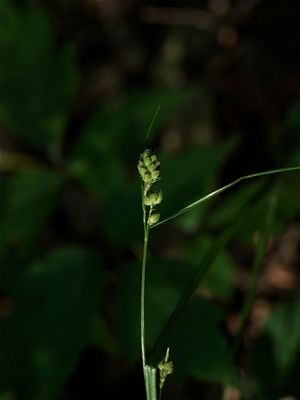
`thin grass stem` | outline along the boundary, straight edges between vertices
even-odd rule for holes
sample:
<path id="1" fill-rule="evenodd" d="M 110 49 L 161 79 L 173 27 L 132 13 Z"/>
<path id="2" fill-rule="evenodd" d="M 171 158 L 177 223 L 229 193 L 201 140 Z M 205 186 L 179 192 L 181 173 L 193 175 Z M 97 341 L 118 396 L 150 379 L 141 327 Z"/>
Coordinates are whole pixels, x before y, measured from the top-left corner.
<path id="1" fill-rule="evenodd" d="M 147 225 L 147 217 L 146 208 L 142 200 L 143 215 L 144 235 L 143 254 L 142 265 L 141 282 L 140 305 L 140 323 L 141 345 L 142 360 L 143 366 L 144 376 L 146 388 L 147 388 L 146 363 L 145 339 L 145 283 L 146 269 L 147 255 L 148 247 L 149 233 L 149 229 Z M 143 193 L 144 189 L 142 189 L 142 197 Z"/>
<path id="2" fill-rule="evenodd" d="M 241 182 L 241 181 L 259 177 L 278 173 L 289 172 L 300 170 L 300 166 L 296 166 L 298 167 L 293 167 L 278 169 L 271 170 L 252 174 L 243 176 L 228 184 L 214 191 L 183 208 L 174 214 L 152 225 L 151 228 L 154 228 L 167 222 L 189 211 L 200 204 L 205 202 L 218 195 Z"/>
<path id="3" fill-rule="evenodd" d="M 146 142 L 148 138 L 152 129 L 152 127 L 154 123 L 160 109 L 160 106 L 158 106 L 152 119 L 149 125 L 146 136 L 145 140 Z"/>

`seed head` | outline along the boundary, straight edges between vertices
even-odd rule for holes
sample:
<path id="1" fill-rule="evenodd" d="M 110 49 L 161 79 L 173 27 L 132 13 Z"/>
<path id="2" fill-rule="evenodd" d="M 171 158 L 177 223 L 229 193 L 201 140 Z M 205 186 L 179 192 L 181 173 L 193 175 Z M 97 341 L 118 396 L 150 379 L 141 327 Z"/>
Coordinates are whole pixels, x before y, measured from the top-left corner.
<path id="1" fill-rule="evenodd" d="M 155 182 L 159 179 L 159 171 L 158 166 L 159 168 L 160 163 L 155 155 L 152 155 L 149 149 L 146 149 L 141 155 L 140 159 L 138 163 L 138 170 L 140 175 L 143 182 L 149 185 L 153 184 Z"/>
<path id="2" fill-rule="evenodd" d="M 169 357 L 169 348 L 167 348 L 166 354 L 164 359 L 158 364 L 158 366 L 160 377 L 160 383 L 159 385 L 161 390 L 164 385 L 167 376 L 173 373 L 173 363 L 172 361 L 168 361 Z"/>
<path id="3" fill-rule="evenodd" d="M 150 214 L 148 220 L 148 225 L 151 226 L 155 224 L 159 221 L 160 215 L 159 213 L 153 213 L 155 214 Z"/>
<path id="4" fill-rule="evenodd" d="M 153 207 L 161 203 L 162 199 L 162 193 L 161 191 L 157 193 L 153 193 L 145 196 L 144 199 L 144 203 L 145 205 Z"/>

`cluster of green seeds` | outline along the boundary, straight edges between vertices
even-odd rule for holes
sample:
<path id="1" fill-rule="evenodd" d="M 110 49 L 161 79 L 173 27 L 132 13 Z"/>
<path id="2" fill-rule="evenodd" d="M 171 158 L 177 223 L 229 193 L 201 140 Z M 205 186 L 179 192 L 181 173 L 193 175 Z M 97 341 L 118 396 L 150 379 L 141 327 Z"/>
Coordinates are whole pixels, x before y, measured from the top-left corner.
<path id="1" fill-rule="evenodd" d="M 141 177 L 143 181 L 146 185 L 152 184 L 158 180 L 159 178 L 159 171 L 158 166 L 159 168 L 160 163 L 157 159 L 156 155 L 151 155 L 151 151 L 147 149 L 141 154 L 140 159 L 138 165 L 138 169 Z"/>
<path id="2" fill-rule="evenodd" d="M 143 183 L 143 199 L 144 205 L 150 207 L 148 214 L 147 222 L 149 226 L 150 226 L 158 222 L 160 216 L 159 213 L 154 213 L 154 207 L 161 203 L 162 199 L 162 191 L 156 192 L 150 190 L 153 184 L 159 180 L 160 173 L 159 168 L 160 163 L 158 160 L 156 155 L 152 155 L 150 150 L 146 149 L 141 155 L 138 164 L 138 170 Z"/>

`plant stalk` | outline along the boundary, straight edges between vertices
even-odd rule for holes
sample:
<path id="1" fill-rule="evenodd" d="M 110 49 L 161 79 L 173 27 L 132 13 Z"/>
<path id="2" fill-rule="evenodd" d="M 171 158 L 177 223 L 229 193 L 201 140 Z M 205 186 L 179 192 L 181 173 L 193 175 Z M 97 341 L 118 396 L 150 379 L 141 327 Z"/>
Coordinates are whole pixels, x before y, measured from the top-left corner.
<path id="1" fill-rule="evenodd" d="M 146 269 L 147 253 L 148 247 L 149 229 L 145 226 L 144 235 L 143 257 L 142 264 L 141 289 L 141 297 L 140 320 L 141 342 L 142 360 L 143 364 L 144 374 L 145 375 L 146 358 L 145 345 L 145 281 Z"/>
<path id="2" fill-rule="evenodd" d="M 146 396 L 147 400 L 157 400 L 156 389 L 156 369 L 151 367 L 147 365 L 146 360 L 145 337 L 145 288 L 146 268 L 148 247 L 149 235 L 149 227 L 147 221 L 147 217 L 148 217 L 144 203 L 142 201 L 143 209 L 143 214 L 144 236 L 143 255 L 142 264 L 141 287 L 140 310 L 140 318 L 141 348 L 143 369 L 144 379 L 146 392 Z M 143 194 L 144 196 L 144 189 Z"/>

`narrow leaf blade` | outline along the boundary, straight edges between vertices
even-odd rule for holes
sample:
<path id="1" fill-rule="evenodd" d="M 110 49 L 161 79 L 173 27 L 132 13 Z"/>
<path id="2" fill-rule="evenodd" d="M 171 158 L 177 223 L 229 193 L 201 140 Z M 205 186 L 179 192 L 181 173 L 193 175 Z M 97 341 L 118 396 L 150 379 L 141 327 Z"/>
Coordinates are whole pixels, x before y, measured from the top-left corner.
<path id="1" fill-rule="evenodd" d="M 208 251 L 188 284 L 174 310 L 167 322 L 151 352 L 149 359 L 151 365 L 155 365 L 162 357 L 162 355 L 165 350 L 165 344 L 167 341 L 179 318 L 189 303 L 193 295 L 212 263 L 229 241 L 233 235 L 236 227 L 232 224 L 214 243 Z"/>
<path id="2" fill-rule="evenodd" d="M 201 204 L 220 194 L 244 180 L 246 180 L 263 176 L 269 175 L 286 172 L 290 172 L 300 170 L 300 165 L 295 167 L 284 168 L 265 171 L 244 176 L 243 176 L 228 184 L 210 193 L 181 209 L 177 212 L 173 214 L 165 219 L 160 221 L 156 224 L 150 227 L 154 228 L 167 222 L 187 212 Z"/>

